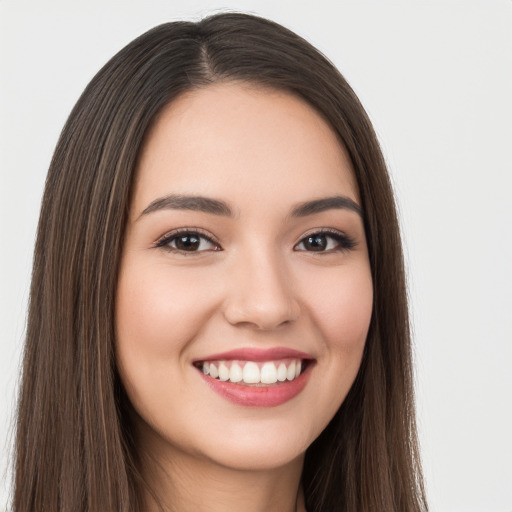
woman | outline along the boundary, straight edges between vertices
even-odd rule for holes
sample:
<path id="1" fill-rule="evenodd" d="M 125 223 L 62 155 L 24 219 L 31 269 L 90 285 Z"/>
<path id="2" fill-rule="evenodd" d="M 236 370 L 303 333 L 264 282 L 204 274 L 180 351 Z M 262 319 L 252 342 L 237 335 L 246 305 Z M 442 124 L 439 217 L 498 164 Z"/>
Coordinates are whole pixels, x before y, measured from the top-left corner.
<path id="1" fill-rule="evenodd" d="M 413 402 L 411 356 L 402 255 L 392 193 L 383 159 L 369 120 L 350 87 L 330 63 L 305 41 L 273 22 L 244 14 L 220 14 L 195 23 L 171 23 L 154 28 L 122 49 L 94 78 L 71 113 L 56 149 L 47 180 L 36 246 L 17 434 L 14 511 L 148 510 L 426 511 L 417 446 Z"/>

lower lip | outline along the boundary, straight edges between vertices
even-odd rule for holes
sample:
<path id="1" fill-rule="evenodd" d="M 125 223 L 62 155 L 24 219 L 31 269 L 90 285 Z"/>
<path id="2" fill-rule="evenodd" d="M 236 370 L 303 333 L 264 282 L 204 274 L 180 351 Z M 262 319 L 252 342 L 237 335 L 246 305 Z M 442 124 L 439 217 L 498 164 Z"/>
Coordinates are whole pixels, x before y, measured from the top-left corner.
<path id="1" fill-rule="evenodd" d="M 200 372 L 201 377 L 203 378 L 210 388 L 226 399 L 234 404 L 251 407 L 274 407 L 285 403 L 297 396 L 304 388 L 308 381 L 312 364 L 309 364 L 301 375 L 292 381 L 287 381 L 279 384 L 266 386 L 246 386 L 216 379 L 204 374 Z"/>

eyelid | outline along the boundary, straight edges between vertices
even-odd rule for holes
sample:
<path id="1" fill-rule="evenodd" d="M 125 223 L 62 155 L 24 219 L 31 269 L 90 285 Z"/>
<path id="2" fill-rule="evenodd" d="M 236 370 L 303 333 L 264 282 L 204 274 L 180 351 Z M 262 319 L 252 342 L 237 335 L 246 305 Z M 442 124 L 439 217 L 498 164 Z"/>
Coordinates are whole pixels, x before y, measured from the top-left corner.
<path id="1" fill-rule="evenodd" d="M 318 227 L 309 230 L 302 234 L 297 242 L 299 243 L 309 236 L 317 234 L 325 234 L 336 235 L 343 238 L 348 239 L 352 239 L 349 235 L 343 231 L 335 228 L 329 227 Z"/>
<path id="2" fill-rule="evenodd" d="M 196 234 L 207 240 L 218 247 L 220 251 L 222 249 L 219 242 L 217 238 L 212 234 L 199 227 L 180 227 L 167 232 L 161 236 L 153 243 L 153 247 L 158 248 L 166 248 L 167 244 L 174 238 L 182 234 Z M 169 250 L 174 250 L 180 252 L 182 252 L 175 248 L 168 247 Z M 198 252 L 204 252 L 203 250 Z"/>
<path id="3" fill-rule="evenodd" d="M 178 249 L 168 246 L 170 241 L 181 234 L 196 234 L 205 239 L 217 247 L 215 250 L 223 250 L 216 236 L 199 227 L 180 227 L 167 232 L 156 240 L 152 245 L 156 248 L 162 248 L 181 253 L 185 253 L 188 251 L 182 251 Z M 337 240 L 339 247 L 336 251 L 344 251 L 353 249 L 357 244 L 356 240 L 341 230 L 329 227 L 318 227 L 309 230 L 302 234 L 300 239 L 294 244 L 293 249 L 297 251 L 296 247 L 303 242 L 306 238 L 313 235 L 329 235 Z M 193 251 L 187 254 L 198 254 L 207 251 Z M 336 252 L 329 249 L 329 251 L 321 251 L 325 253 Z"/>
<path id="4" fill-rule="evenodd" d="M 340 245 L 340 248 L 336 251 L 347 251 L 352 249 L 357 246 L 357 241 L 352 237 L 343 231 L 338 229 L 327 227 L 319 227 L 309 230 L 300 236 L 302 237 L 296 242 L 294 246 L 294 251 L 299 244 L 303 243 L 305 239 L 313 235 L 321 235 L 319 234 L 330 236 L 336 239 Z M 316 254 L 328 253 L 335 252 L 333 251 L 320 251 Z M 304 251 L 307 252 L 315 252 L 313 251 Z"/>

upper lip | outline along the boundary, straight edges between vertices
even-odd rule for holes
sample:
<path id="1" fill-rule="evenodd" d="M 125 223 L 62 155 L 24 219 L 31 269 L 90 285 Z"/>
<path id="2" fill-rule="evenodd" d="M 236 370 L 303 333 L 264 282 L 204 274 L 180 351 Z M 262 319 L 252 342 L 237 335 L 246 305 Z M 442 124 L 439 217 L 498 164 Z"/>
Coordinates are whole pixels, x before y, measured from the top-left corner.
<path id="1" fill-rule="evenodd" d="M 231 360 L 254 361 L 267 361 L 283 359 L 314 359 L 312 355 L 310 354 L 293 349 L 284 347 L 275 347 L 270 349 L 252 348 L 241 348 L 219 353 L 212 354 L 204 357 L 195 359 L 194 362 L 200 362 L 218 360 Z"/>

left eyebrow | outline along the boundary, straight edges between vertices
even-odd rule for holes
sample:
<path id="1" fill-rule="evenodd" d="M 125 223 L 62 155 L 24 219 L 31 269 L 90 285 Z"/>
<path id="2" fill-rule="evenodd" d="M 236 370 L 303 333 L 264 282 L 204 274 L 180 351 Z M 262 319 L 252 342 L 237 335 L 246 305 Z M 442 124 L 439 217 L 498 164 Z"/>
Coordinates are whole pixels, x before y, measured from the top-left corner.
<path id="1" fill-rule="evenodd" d="M 351 199 L 345 196 L 331 196 L 333 197 L 328 197 L 305 202 L 294 207 L 291 213 L 291 217 L 303 217 L 319 213 L 333 209 L 347 209 L 356 212 L 361 217 L 363 217 L 363 213 L 361 207 Z"/>

